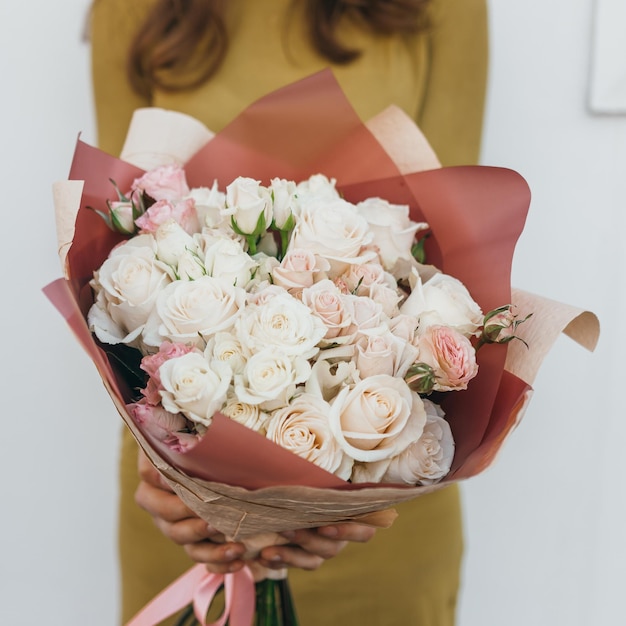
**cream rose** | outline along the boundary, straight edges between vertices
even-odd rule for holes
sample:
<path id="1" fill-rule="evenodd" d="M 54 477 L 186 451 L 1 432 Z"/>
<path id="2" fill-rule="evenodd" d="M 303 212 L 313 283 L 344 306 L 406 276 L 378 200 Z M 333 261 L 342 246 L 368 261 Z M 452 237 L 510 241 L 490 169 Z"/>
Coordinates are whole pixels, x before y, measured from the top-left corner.
<path id="1" fill-rule="evenodd" d="M 414 272 L 412 279 L 413 284 L 411 294 L 400 308 L 400 312 L 416 317 L 420 320 L 420 328 L 424 328 L 430 325 L 443 325 L 453 327 L 467 337 L 478 334 L 483 321 L 483 313 L 462 282 L 451 276 L 441 273 L 436 273 L 423 284 L 418 274 Z"/>
<path id="2" fill-rule="evenodd" d="M 301 357 L 291 357 L 278 351 L 273 347 L 268 347 L 253 354 L 247 361 L 241 374 L 236 374 L 234 378 L 234 388 L 238 399 L 245 404 L 260 405 L 263 409 L 272 410 L 286 405 L 294 394 L 298 384 L 305 382 L 311 372 L 311 367 L 308 361 Z"/>
<path id="3" fill-rule="evenodd" d="M 293 248 L 289 248 L 279 265 L 273 269 L 272 274 L 274 283 L 292 292 L 298 293 L 303 289 L 310 286 L 330 269 L 330 265 L 326 260 L 316 257 L 312 251 Z"/>
<path id="4" fill-rule="evenodd" d="M 444 418 L 444 413 L 440 407 L 425 399 L 424 403 L 427 413 L 427 420 L 422 434 L 418 440 L 410 444 L 408 448 L 398 456 L 392 459 L 382 477 L 380 482 L 416 485 L 426 485 L 438 482 L 449 473 L 454 456 L 455 444 L 449 424 Z"/>
<path id="5" fill-rule="evenodd" d="M 191 352 L 179 357 L 170 359 L 164 362 L 159 369 L 159 374 L 162 386 L 161 395 L 163 407 L 172 413 L 182 413 L 191 420 L 207 426 L 211 423 L 213 414 L 220 410 L 226 398 L 231 378 L 231 369 L 224 363 L 216 359 L 210 363 L 201 353 Z"/>
<path id="6" fill-rule="evenodd" d="M 475 350 L 468 338 L 452 328 L 437 325 L 428 327 L 420 333 L 418 345 L 419 351 L 418 361 L 429 365 L 433 370 L 435 377 L 434 391 L 450 391 L 466 389 L 468 383 L 478 372 Z"/>
<path id="7" fill-rule="evenodd" d="M 409 206 L 392 204 L 383 199 L 372 197 L 357 204 L 358 212 L 365 217 L 374 235 L 374 244 L 378 250 L 383 266 L 387 269 L 391 269 L 399 258 L 407 259 L 412 258 L 411 249 L 415 240 L 415 236 L 417 232 L 428 228 L 428 224 L 415 222 L 409 219 Z"/>
<path id="8" fill-rule="evenodd" d="M 418 357 L 419 349 L 388 331 L 383 333 L 370 335 L 364 333 L 357 342 L 356 364 L 360 374 L 361 378 L 382 374 L 404 378 L 408 370 Z"/>
<path id="9" fill-rule="evenodd" d="M 174 342 L 185 343 L 204 349 L 206 341 L 217 332 L 231 329 L 245 304 L 245 291 L 221 279 L 207 276 L 192 281 L 178 281 L 171 283 L 158 294 L 154 309 L 147 322 L 144 332 L 144 339 L 147 345 L 158 346 L 165 338 Z"/>
<path id="10" fill-rule="evenodd" d="M 168 268 L 156 259 L 156 243 L 152 235 L 137 235 L 113 249 L 90 283 L 96 294 L 95 301 L 88 314 L 88 326 L 103 343 L 114 344 L 121 343 L 136 345 L 153 308 L 158 295 L 172 279 Z"/>
<path id="11" fill-rule="evenodd" d="M 242 372 L 246 362 L 241 344 L 238 338 L 230 332 L 218 332 L 208 341 L 207 346 L 204 352 L 207 359 L 211 361 L 214 359 L 220 360 L 228 365 L 233 373 L 240 373 Z"/>
<path id="12" fill-rule="evenodd" d="M 266 300 L 260 300 L 260 304 L 247 306 L 236 325 L 237 333 L 247 354 L 253 354 L 267 346 L 289 356 L 313 357 L 319 350 L 318 344 L 327 331 L 321 320 L 314 316 L 306 306 L 283 290 L 279 290 Z"/>
<path id="13" fill-rule="evenodd" d="M 378 329 L 381 332 L 388 327 L 388 320 L 384 313 L 381 305 L 368 297 L 360 296 L 344 295 L 343 298 L 345 309 L 352 320 L 354 328 L 348 330 L 348 333 L 353 333 L 357 331 L 368 331 L 372 332 Z"/>
<path id="14" fill-rule="evenodd" d="M 365 263 L 375 257 L 375 252 L 362 250 L 372 241 L 372 235 L 364 218 L 360 216 L 353 205 L 341 199 L 326 201 L 311 200 L 302 207 L 298 221 L 292 235 L 291 246 L 311 251 L 316 255 L 326 259 L 331 264 L 330 279 L 334 278 L 341 274 L 351 265 Z"/>
<path id="15" fill-rule="evenodd" d="M 320 319 L 326 328 L 326 332 L 321 345 L 326 345 L 334 343 L 342 343 L 351 338 L 347 336 L 339 336 L 348 332 L 352 324 L 352 319 L 345 308 L 342 294 L 333 282 L 329 280 L 323 280 L 310 287 L 303 290 L 301 295 L 302 301 L 316 317 Z"/>
<path id="16" fill-rule="evenodd" d="M 267 427 L 267 438 L 284 448 L 329 472 L 334 474 L 343 479 L 350 477 L 353 461 L 342 449 L 334 437 L 328 423 L 329 404 L 319 397 L 307 394 L 300 394 L 289 405 L 274 412 L 269 419 Z"/>
<path id="17" fill-rule="evenodd" d="M 376 462 L 396 456 L 421 434 L 426 418 L 425 410 L 421 399 L 411 391 L 403 380 L 388 375 L 376 375 L 358 382 L 353 388 L 343 388 L 332 402 L 329 417 L 330 425 L 333 433 L 343 449 L 352 459 L 363 462 Z"/>
<path id="18" fill-rule="evenodd" d="M 263 187 L 260 182 L 251 178 L 238 177 L 226 187 L 225 209 L 221 212 L 223 216 L 227 216 L 232 219 L 241 233 L 249 235 L 259 234 L 269 227 L 272 221 L 272 207 L 271 196 L 267 188 Z M 262 228 L 258 229 L 259 221 Z"/>
<path id="19" fill-rule="evenodd" d="M 261 434 L 265 435 L 267 428 L 267 422 L 269 418 L 269 414 L 261 410 L 258 405 L 252 405 L 241 402 L 234 393 L 229 393 L 225 403 L 220 412 L 235 421 Z"/>
<path id="20" fill-rule="evenodd" d="M 361 296 L 369 296 L 372 285 L 386 285 L 395 288 L 397 283 L 391 274 L 387 273 L 379 263 L 372 262 L 361 265 L 353 265 L 348 268 L 346 272 L 339 277 L 342 282 L 350 293 Z"/>

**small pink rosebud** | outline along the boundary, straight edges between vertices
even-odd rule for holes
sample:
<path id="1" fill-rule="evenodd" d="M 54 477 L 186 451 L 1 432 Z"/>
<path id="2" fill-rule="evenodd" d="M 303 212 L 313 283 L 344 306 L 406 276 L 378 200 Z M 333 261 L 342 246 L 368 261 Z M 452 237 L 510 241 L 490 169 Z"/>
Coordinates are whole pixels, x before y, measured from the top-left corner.
<path id="1" fill-rule="evenodd" d="M 518 326 L 529 318 L 532 314 L 527 315 L 524 319 L 518 320 L 517 315 L 513 313 L 513 305 L 504 305 L 504 306 L 494 309 L 485 315 L 483 327 L 478 346 L 479 347 L 486 343 L 507 343 L 514 339 L 518 339 L 522 341 L 515 333 Z"/>

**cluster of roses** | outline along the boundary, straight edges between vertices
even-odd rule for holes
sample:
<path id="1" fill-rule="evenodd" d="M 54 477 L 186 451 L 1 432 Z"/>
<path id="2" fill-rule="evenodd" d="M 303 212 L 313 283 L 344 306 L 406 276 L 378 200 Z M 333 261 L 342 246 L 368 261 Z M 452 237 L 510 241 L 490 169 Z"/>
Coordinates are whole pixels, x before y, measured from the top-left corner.
<path id="1" fill-rule="evenodd" d="M 205 433 L 216 411 L 224 414 L 343 479 L 354 481 L 426 484 L 440 480 L 450 470 L 455 444 L 441 408 L 429 399 L 430 392 L 463 390 L 478 371 L 475 344 L 486 341 L 505 341 L 512 338 L 516 322 L 507 305 L 485 316 L 460 281 L 414 259 L 415 241 L 428 225 L 411 221 L 408 208 L 374 197 L 354 205 L 341 197 L 333 181 L 320 174 L 299 183 L 274 178 L 268 188 L 249 178 L 237 178 L 222 192 L 216 187 L 190 189 L 180 166 L 164 166 L 150 171 L 134 182 L 129 193 L 110 203 L 106 218 L 113 227 L 132 236 L 112 250 L 91 283 L 96 298 L 87 318 L 91 329 L 102 343 L 129 345 L 139 350 L 148 380 L 142 400 L 129 406 L 136 420 L 158 438 L 179 451 L 190 448 Z"/>

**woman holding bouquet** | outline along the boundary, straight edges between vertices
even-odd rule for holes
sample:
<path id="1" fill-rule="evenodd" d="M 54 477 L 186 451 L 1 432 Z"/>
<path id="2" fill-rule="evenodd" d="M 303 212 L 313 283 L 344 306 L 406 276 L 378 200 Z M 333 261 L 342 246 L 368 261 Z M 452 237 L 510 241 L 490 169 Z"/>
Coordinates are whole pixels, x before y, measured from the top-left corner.
<path id="1" fill-rule="evenodd" d="M 358 114 L 366 121 L 393 103 L 414 117 L 444 165 L 471 164 L 478 159 L 487 63 L 486 0 L 185 0 L 95 0 L 92 11 L 92 57 L 94 90 L 100 148 L 112 154 L 119 154 L 134 109 L 152 105 L 192 115 L 217 132 L 252 102 L 273 90 L 330 66 Z M 378 532 L 356 524 L 292 533 L 288 546 L 265 548 L 259 560 L 265 567 L 291 567 L 290 580 L 301 625 L 329 624 L 449 626 L 453 625 L 462 551 L 462 530 L 458 487 L 452 486 L 397 507 L 400 514 L 392 529 Z M 140 456 L 130 433 L 124 432 L 121 459 L 120 544 L 124 622 L 195 561 L 204 562 L 214 572 L 234 571 L 242 566 L 240 544 L 226 543 L 191 512 L 166 488 L 148 462 Z"/>

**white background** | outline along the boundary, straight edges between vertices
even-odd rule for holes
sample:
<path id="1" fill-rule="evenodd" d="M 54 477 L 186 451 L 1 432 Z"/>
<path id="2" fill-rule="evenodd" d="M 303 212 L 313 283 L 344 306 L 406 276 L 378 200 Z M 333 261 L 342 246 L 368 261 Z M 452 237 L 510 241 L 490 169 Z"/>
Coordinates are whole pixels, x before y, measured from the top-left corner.
<path id="1" fill-rule="evenodd" d="M 622 479 L 626 469 L 622 449 L 626 436 L 626 417 L 620 397 L 624 387 L 625 281 L 626 116 L 593 116 L 587 109 L 593 14 L 593 0 L 491 0 L 492 64 L 482 162 L 516 169 L 526 177 L 533 192 L 531 212 L 516 255 L 514 282 L 517 286 L 595 311 L 601 318 L 603 334 L 596 353 L 590 354 L 565 337 L 559 339 L 540 372 L 530 410 L 492 469 L 464 484 L 467 548 L 459 615 L 459 626 L 615 626 L 622 624 L 626 509 Z M 0 463 L 3 491 L 0 531 L 0 622 L 18 626 L 35 624 L 108 626 L 116 623 L 117 605 L 115 538 L 117 438 L 121 424 L 92 366 L 39 289 L 60 275 L 55 246 L 51 183 L 66 177 L 77 132 L 88 142 L 95 141 L 89 86 L 88 48 L 80 39 L 88 0 L 0 4 L 0 75 L 3 79 L 0 132 L 3 201 L 0 254 L 4 280 L 1 298 L 3 431 Z"/>

